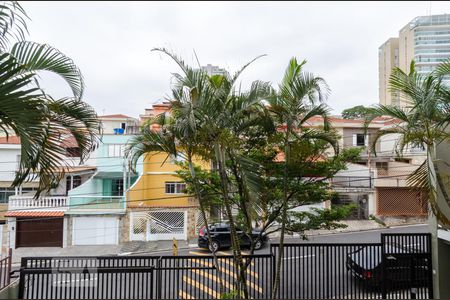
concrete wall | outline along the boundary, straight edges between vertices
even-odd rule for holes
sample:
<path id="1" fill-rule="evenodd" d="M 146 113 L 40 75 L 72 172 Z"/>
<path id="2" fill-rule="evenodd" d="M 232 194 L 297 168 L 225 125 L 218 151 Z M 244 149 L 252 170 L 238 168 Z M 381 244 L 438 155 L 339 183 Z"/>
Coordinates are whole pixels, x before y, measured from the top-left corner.
<path id="1" fill-rule="evenodd" d="M 341 176 L 346 177 L 370 177 L 369 167 L 365 166 L 351 163 L 346 163 L 346 170 L 341 170 L 335 174 L 336 178 Z"/>

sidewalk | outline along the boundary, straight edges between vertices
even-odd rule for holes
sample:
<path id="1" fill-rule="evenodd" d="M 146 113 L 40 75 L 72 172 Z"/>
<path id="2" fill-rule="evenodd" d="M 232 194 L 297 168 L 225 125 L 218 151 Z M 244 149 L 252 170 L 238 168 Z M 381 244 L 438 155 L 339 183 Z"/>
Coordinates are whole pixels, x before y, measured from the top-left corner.
<path id="1" fill-rule="evenodd" d="M 310 236 L 327 235 L 348 232 L 354 232 L 374 230 L 392 227 L 393 226 L 404 226 L 422 224 L 426 224 L 426 221 L 418 219 L 405 220 L 397 219 L 388 219 L 383 222 L 387 225 L 385 226 L 379 223 L 374 220 L 351 220 L 339 221 L 348 226 L 345 228 L 341 228 L 329 230 L 325 229 L 317 230 L 310 230 L 305 232 L 306 236 Z M 270 237 L 280 237 L 278 232 Z M 299 237 L 299 234 L 294 234 L 293 237 Z"/>
<path id="2" fill-rule="evenodd" d="M 136 255 L 140 253 L 150 253 L 148 252 L 156 253 L 162 251 L 172 250 L 173 241 L 169 240 L 167 241 L 151 241 L 147 242 L 135 241 L 129 242 L 119 245 L 104 245 L 82 246 L 69 246 L 64 248 L 54 247 L 28 247 L 13 249 L 13 258 L 12 262 L 13 266 L 20 266 L 21 257 L 35 257 L 70 256 L 104 256 L 127 255 L 131 254 Z M 190 243 L 192 247 L 197 243 L 196 239 L 192 239 L 189 241 L 178 241 L 178 249 L 188 249 Z"/>

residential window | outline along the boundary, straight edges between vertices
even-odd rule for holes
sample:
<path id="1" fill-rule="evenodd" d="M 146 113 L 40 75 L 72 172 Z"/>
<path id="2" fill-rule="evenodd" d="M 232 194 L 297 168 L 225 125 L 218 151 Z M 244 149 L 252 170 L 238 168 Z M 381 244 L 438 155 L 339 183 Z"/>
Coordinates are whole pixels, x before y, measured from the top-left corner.
<path id="1" fill-rule="evenodd" d="M 123 179 L 112 179 L 112 196 L 123 196 Z"/>
<path id="2" fill-rule="evenodd" d="M 121 128 L 125 130 L 126 128 L 126 123 L 121 123 Z"/>
<path id="3" fill-rule="evenodd" d="M 15 195 L 15 188 L 0 188 L 0 203 L 8 203 L 9 197 Z"/>
<path id="4" fill-rule="evenodd" d="M 368 136 L 363 134 L 353 134 L 353 146 L 368 146 Z"/>
<path id="5" fill-rule="evenodd" d="M 81 185 L 81 176 L 77 175 L 75 176 L 73 176 L 73 187 L 72 184 L 72 176 L 67 176 L 66 179 L 66 194 L 67 196 L 67 192 L 73 188 L 71 187 L 75 188 Z"/>
<path id="6" fill-rule="evenodd" d="M 185 189 L 186 189 L 186 184 L 182 182 L 166 182 L 165 185 L 165 193 L 168 194 L 183 194 Z"/>
<path id="7" fill-rule="evenodd" d="M 111 157 L 123 157 L 124 155 L 125 145 L 121 144 L 109 144 L 108 147 L 108 156 Z"/>
<path id="8" fill-rule="evenodd" d="M 357 146 L 364 146 L 365 144 L 365 138 L 364 134 L 357 134 L 357 142 L 356 140 Z"/>

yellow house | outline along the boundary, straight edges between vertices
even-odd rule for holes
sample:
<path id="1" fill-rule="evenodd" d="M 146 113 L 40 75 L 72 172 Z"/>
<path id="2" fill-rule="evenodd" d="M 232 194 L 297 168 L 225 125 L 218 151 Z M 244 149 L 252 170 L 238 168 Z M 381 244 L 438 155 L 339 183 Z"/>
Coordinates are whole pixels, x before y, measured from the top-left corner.
<path id="1" fill-rule="evenodd" d="M 179 157 L 175 158 L 162 152 L 151 152 L 144 157 L 143 164 L 143 172 L 141 176 L 129 190 L 127 194 L 127 215 L 130 226 L 129 240 L 136 241 L 169 240 L 174 238 L 184 240 L 195 237 L 202 222 L 198 208 L 198 201 L 193 197 L 187 196 L 184 192 L 186 186 L 182 179 L 177 176 L 176 171 L 181 168 L 175 162 L 180 161 Z M 201 166 L 204 169 L 210 169 L 210 163 L 198 160 L 194 163 Z"/>

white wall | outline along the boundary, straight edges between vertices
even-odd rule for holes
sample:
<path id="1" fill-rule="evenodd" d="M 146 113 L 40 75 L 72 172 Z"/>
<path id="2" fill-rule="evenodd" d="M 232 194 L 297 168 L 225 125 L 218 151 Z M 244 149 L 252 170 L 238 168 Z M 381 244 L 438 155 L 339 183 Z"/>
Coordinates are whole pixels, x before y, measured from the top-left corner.
<path id="1" fill-rule="evenodd" d="M 346 163 L 346 170 L 341 170 L 335 174 L 335 177 L 370 177 L 369 167 L 365 166 L 351 163 Z"/>

